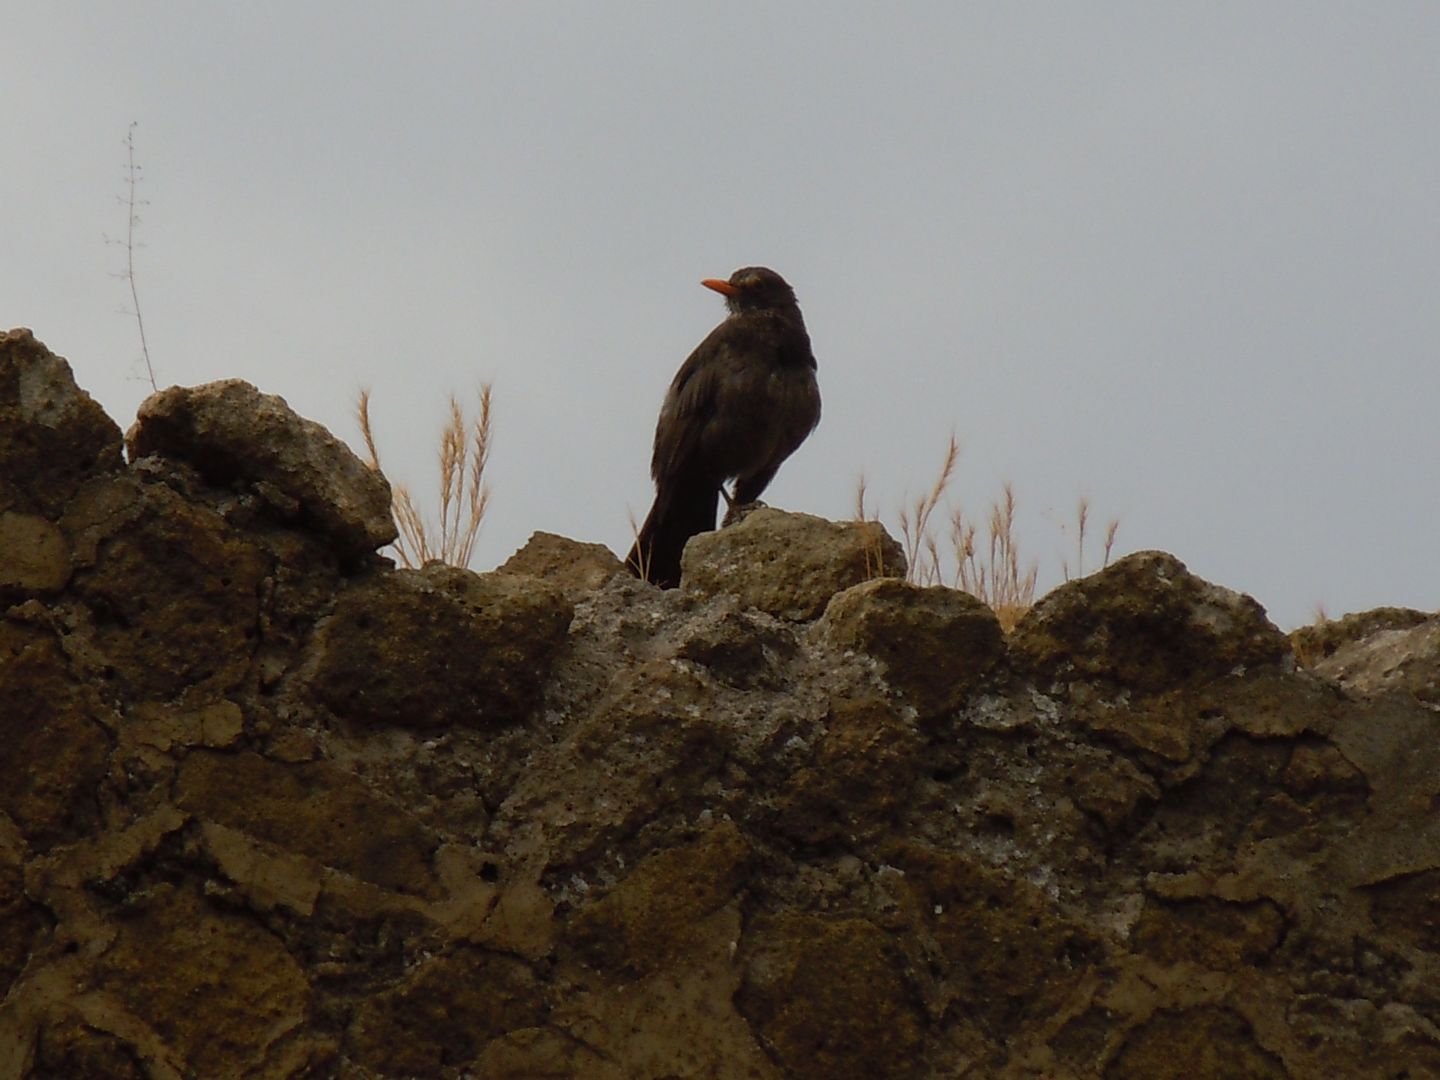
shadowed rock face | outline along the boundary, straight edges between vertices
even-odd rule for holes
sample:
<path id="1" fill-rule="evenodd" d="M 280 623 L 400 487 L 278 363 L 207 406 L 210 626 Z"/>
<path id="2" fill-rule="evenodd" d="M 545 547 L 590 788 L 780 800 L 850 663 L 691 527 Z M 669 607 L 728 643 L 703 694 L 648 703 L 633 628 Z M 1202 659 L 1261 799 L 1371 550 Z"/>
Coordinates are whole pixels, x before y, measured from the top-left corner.
<path id="1" fill-rule="evenodd" d="M 396 571 L 372 552 L 389 534 L 364 471 L 337 440 L 242 383 L 170 391 L 146 405 L 125 466 L 115 427 L 28 332 L 0 336 L 0 537 L 14 553 L 0 574 L 0 1073 L 25 1077 L 756 1077 L 1410 1077 L 1440 1074 L 1440 637 L 1424 612 L 1356 617 L 1304 639 L 1307 670 L 1253 600 L 1197 579 L 1169 554 L 1142 552 L 1046 596 L 1006 639 L 988 609 L 966 595 L 873 577 L 900 564 L 892 540 L 872 528 L 762 510 L 687 547 L 683 587 L 666 593 L 637 582 L 603 549 L 541 534 L 498 572 Z M 247 452 L 283 435 L 283 455 Z"/>

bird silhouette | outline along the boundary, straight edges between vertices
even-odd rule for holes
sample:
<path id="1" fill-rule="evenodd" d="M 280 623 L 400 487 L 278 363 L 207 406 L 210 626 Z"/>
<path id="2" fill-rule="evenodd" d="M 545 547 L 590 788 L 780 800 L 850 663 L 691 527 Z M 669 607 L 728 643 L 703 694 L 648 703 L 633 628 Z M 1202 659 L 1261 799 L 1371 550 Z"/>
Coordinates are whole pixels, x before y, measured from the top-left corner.
<path id="1" fill-rule="evenodd" d="M 814 355 L 793 289 L 778 273 L 762 266 L 736 270 L 728 280 L 706 279 L 701 284 L 725 295 L 729 314 L 684 361 L 670 385 L 657 422 L 651 468 L 657 495 L 625 563 L 635 574 L 665 589 L 678 586 L 682 551 L 692 535 L 715 528 L 718 502 L 727 481 L 735 482 L 726 497 L 733 511 L 756 501 L 786 459 L 818 424 L 821 408 Z"/>

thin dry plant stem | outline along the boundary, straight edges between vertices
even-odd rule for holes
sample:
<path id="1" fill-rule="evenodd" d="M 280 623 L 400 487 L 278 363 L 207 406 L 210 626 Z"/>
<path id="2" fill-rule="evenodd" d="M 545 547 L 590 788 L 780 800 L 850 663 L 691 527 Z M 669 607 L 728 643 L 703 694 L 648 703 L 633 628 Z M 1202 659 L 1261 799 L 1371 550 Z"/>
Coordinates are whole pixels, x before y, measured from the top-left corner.
<path id="1" fill-rule="evenodd" d="M 136 282 L 135 265 L 135 251 L 139 245 L 135 236 L 136 228 L 140 222 L 138 208 L 147 202 L 138 198 L 137 191 L 142 169 L 135 159 L 134 135 L 138 122 L 132 121 L 124 141 L 127 150 L 126 195 L 116 197 L 127 209 L 127 228 L 125 241 L 111 241 L 107 238 L 108 243 L 122 244 L 126 253 L 126 269 L 118 275 L 127 281 L 132 299 L 132 308 L 126 313 L 133 315 L 136 321 L 147 378 L 153 390 L 159 390 L 150 356 Z"/>
<path id="2" fill-rule="evenodd" d="M 857 479 L 855 503 L 855 521 L 858 527 L 868 530 L 868 537 L 863 546 L 864 564 L 864 575 L 867 580 L 883 576 L 886 570 L 883 546 L 884 534 L 878 523 L 878 513 L 866 506 L 868 487 L 863 471 Z"/>
<path id="3" fill-rule="evenodd" d="M 955 586 L 977 597 L 995 610 L 1003 629 L 1010 630 L 1033 602 L 1038 573 L 1038 562 L 1034 561 L 1022 570 L 1015 530 L 1016 501 L 1012 485 L 1003 485 L 1003 497 L 992 505 L 989 516 L 987 555 L 983 562 L 977 554 L 975 543 L 976 527 L 968 523 L 960 509 L 952 513 L 951 542 L 956 562 Z"/>
<path id="4" fill-rule="evenodd" d="M 944 498 L 957 463 L 959 447 L 952 434 L 938 479 L 927 493 L 899 513 L 900 532 L 909 568 L 908 581 L 922 585 L 946 583 L 973 595 L 993 609 L 1003 629 L 1008 633 L 1034 604 L 1039 572 L 1039 560 L 1022 561 L 1016 530 L 1017 501 L 1012 484 L 1004 483 L 1001 497 L 991 505 L 986 526 L 988 535 L 985 547 L 977 551 L 977 528 L 959 507 L 950 512 L 949 551 L 943 553 L 932 528 L 932 517 Z M 1087 499 L 1082 498 L 1077 505 L 1075 555 L 1083 572 L 1090 508 Z M 1109 566 L 1120 522 L 1111 520 L 1104 535 L 1103 566 Z M 865 507 L 866 487 L 863 475 L 857 487 L 856 514 L 861 521 L 870 517 Z M 1071 567 L 1062 554 L 1061 567 L 1066 581 L 1071 579 Z M 946 575 L 951 557 L 954 561 L 953 573 Z"/>
<path id="5" fill-rule="evenodd" d="M 393 546 L 400 563 L 413 569 L 434 560 L 457 566 L 469 566 L 479 529 L 489 505 L 490 491 L 483 479 L 490 449 L 491 423 L 491 384 L 482 384 L 479 393 L 479 411 L 474 422 L 466 422 L 464 411 L 453 394 L 449 400 L 449 415 L 441 434 L 437 461 L 440 474 L 440 505 L 438 526 L 431 528 L 405 484 L 392 483 L 392 513 L 399 534 Z M 361 390 L 357 405 L 357 418 L 366 447 L 369 467 L 379 470 L 380 464 L 369 413 L 369 390 Z"/>
<path id="6" fill-rule="evenodd" d="M 941 580 L 941 572 L 936 548 L 933 539 L 927 540 L 931 517 L 948 487 L 958 460 L 960 446 L 952 432 L 948 441 L 946 453 L 939 476 L 929 492 L 917 499 L 910 510 L 902 508 L 899 518 L 904 548 L 911 581 L 918 584 L 935 584 Z M 922 554 L 930 556 L 927 561 L 922 560 Z"/>
<path id="7" fill-rule="evenodd" d="M 1076 516 L 1076 565 L 1073 575 L 1068 560 L 1062 559 L 1062 571 L 1065 582 L 1085 575 L 1085 547 L 1090 509 L 1088 498 L 1083 496 L 1077 501 Z M 1113 551 L 1119 524 L 1118 519 L 1112 519 L 1107 525 L 1103 544 L 1101 569 L 1108 567 Z"/>
<path id="8" fill-rule="evenodd" d="M 639 545 L 639 538 L 641 525 L 635 517 L 633 512 L 626 509 L 632 538 L 632 545 L 635 549 L 637 562 L 635 568 L 638 572 L 638 576 L 643 580 L 648 581 L 651 558 L 651 553 L 650 549 L 640 550 Z"/>

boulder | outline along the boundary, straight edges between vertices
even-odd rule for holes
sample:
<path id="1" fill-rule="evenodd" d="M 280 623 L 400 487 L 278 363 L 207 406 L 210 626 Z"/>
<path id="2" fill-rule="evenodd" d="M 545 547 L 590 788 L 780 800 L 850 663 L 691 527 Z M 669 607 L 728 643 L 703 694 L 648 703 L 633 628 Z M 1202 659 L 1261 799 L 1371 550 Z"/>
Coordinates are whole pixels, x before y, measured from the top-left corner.
<path id="1" fill-rule="evenodd" d="M 397 533 L 391 514 L 391 494 L 388 482 L 321 425 L 296 415 L 281 396 L 263 394 L 246 381 L 233 379 L 191 387 L 172 387 L 147 397 L 125 439 L 132 460 L 154 454 L 193 465 L 212 485 L 246 487 L 263 496 L 279 516 L 299 521 L 328 537 L 344 557 L 360 557 L 395 540 Z"/>

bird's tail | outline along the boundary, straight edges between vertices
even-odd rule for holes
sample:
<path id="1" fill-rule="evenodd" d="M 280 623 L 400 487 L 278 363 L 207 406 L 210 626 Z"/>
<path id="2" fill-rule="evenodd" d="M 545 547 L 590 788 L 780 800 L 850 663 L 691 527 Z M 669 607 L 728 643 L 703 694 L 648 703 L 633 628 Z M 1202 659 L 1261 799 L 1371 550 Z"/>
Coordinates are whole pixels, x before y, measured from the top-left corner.
<path id="1" fill-rule="evenodd" d="M 626 560 L 627 567 L 636 575 L 662 588 L 673 588 L 679 585 L 682 553 L 687 542 L 694 534 L 715 529 L 719 489 L 718 485 L 699 483 L 674 483 L 659 492 Z"/>

